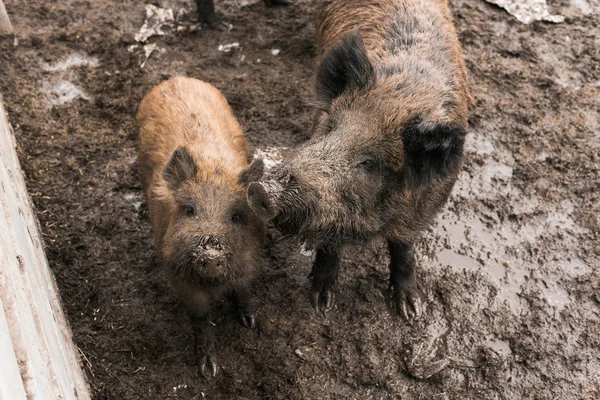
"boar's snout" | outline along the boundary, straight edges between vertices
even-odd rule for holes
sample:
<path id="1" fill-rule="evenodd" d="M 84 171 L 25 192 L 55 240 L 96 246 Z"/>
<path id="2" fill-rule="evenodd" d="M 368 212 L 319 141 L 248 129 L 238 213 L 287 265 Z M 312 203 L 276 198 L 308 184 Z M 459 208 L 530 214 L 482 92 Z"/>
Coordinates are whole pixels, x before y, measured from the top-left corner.
<path id="1" fill-rule="evenodd" d="M 228 263 L 227 257 L 227 253 L 224 247 L 216 237 L 212 236 L 205 236 L 201 238 L 195 251 L 196 265 L 196 272 L 201 276 L 208 278 L 217 278 L 225 274 Z"/>
<path id="2" fill-rule="evenodd" d="M 290 189 L 297 185 L 297 179 L 287 167 L 280 166 L 267 173 L 262 179 L 249 185 L 247 192 L 248 202 L 253 211 L 260 217 L 265 220 L 269 220 L 274 218 L 280 213 L 283 198 L 282 193 L 289 194 Z"/>
<path id="3" fill-rule="evenodd" d="M 261 218 L 267 220 L 274 218 L 276 215 L 276 208 L 267 191 L 264 184 L 255 182 L 249 185 L 247 192 L 248 202 L 253 211 Z"/>

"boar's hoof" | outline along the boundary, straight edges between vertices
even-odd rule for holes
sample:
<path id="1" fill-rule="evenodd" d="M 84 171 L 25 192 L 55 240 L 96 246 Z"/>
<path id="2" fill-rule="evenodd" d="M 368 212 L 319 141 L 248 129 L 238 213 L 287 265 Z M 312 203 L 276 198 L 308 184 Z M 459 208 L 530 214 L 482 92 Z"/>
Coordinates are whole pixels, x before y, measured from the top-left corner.
<path id="1" fill-rule="evenodd" d="M 231 25 L 228 24 L 217 18 L 216 20 L 208 21 L 207 23 L 208 27 L 214 30 L 222 32 L 226 32 L 230 30 L 231 30 Z"/>
<path id="2" fill-rule="evenodd" d="M 214 356 L 207 354 L 202 354 L 197 361 L 198 363 L 198 371 L 200 375 L 206 379 L 210 379 L 216 376 L 218 370 L 218 366 Z"/>
<path id="3" fill-rule="evenodd" d="M 332 289 L 328 287 L 323 287 L 320 285 L 313 283 L 310 294 L 310 298 L 311 304 L 316 311 L 324 313 L 328 312 L 332 307 L 334 303 L 334 293 Z"/>
<path id="4" fill-rule="evenodd" d="M 241 324 L 242 325 L 248 329 L 254 329 L 256 325 L 255 319 L 254 315 L 250 314 L 241 313 L 239 316 L 239 320 Z"/>
<path id="5" fill-rule="evenodd" d="M 291 5 L 293 4 L 293 0 L 264 0 L 264 2 L 267 7 L 280 6 L 286 6 Z"/>
<path id="6" fill-rule="evenodd" d="M 218 17 L 214 12 L 206 14 L 201 13 L 200 21 L 205 24 L 210 28 L 218 31 L 225 32 L 231 30 L 232 26 L 222 21 L 220 17 Z"/>
<path id="7" fill-rule="evenodd" d="M 273 205 L 264 187 L 259 183 L 253 183 L 249 185 L 247 193 L 249 203 L 254 212 L 258 214 L 262 219 L 270 219 L 274 217 L 276 213 L 275 213 Z"/>
<path id="8" fill-rule="evenodd" d="M 413 286 L 397 285 L 392 284 L 390 289 L 391 293 L 392 307 L 395 308 L 396 312 L 409 322 L 420 317 L 422 313 L 422 307 L 421 302 L 417 288 Z"/>

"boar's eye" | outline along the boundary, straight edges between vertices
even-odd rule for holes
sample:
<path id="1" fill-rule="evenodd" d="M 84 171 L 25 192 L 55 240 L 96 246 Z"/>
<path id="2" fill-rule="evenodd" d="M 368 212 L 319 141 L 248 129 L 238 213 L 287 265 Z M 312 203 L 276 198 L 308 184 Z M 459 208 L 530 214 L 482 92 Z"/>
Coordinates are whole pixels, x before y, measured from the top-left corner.
<path id="1" fill-rule="evenodd" d="M 367 172 L 373 172 L 375 171 L 377 166 L 375 162 L 376 161 L 374 161 L 370 159 L 366 159 L 358 164 L 356 167 L 362 169 Z"/>
<path id="2" fill-rule="evenodd" d="M 195 217 L 196 213 L 196 210 L 194 206 L 192 205 L 183 205 L 182 208 L 183 213 L 187 218 L 191 218 Z"/>
<path id="3" fill-rule="evenodd" d="M 234 212 L 231 216 L 230 218 L 232 223 L 237 224 L 243 224 L 245 220 L 245 216 L 243 212 Z"/>

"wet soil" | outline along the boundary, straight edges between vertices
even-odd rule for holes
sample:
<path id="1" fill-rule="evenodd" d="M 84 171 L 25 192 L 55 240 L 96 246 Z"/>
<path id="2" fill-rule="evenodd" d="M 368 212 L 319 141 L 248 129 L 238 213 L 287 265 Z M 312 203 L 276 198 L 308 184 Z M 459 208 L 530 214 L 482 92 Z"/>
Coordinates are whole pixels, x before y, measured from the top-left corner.
<path id="1" fill-rule="evenodd" d="M 345 249 L 335 308 L 324 317 L 314 313 L 306 297 L 311 256 L 300 253 L 300 244 L 270 229 L 264 269 L 253 288 L 257 304 L 258 329 L 250 332 L 235 323 L 229 303 L 217 304 L 220 374 L 210 382 L 198 377 L 192 352 L 193 332 L 184 310 L 168 294 L 154 264 L 148 215 L 135 170 L 136 153 L 133 120 L 141 96 L 161 81 L 179 73 L 214 83 L 228 98 L 254 149 L 270 152 L 299 145 L 309 137 L 311 114 L 307 101 L 311 95 L 314 51 L 313 1 L 299 0 L 289 8 L 265 9 L 261 1 L 217 1 L 217 8 L 234 27 L 230 33 L 165 29 L 166 35 L 147 40 L 158 45 L 145 65 L 141 47 L 130 49 L 144 20 L 144 2 L 127 0 L 65 0 L 60 2 L 4 0 L 18 35 L 0 42 L 0 89 L 19 143 L 18 149 L 52 266 L 94 399 L 340 399 L 600 399 L 600 16 L 594 1 L 550 1 L 551 11 L 567 16 L 563 24 L 521 24 L 501 9 L 479 0 L 453 0 L 451 4 L 468 65 L 474 102 L 471 113 L 467 160 L 451 201 L 418 246 L 420 288 L 428 304 L 423 318 L 410 326 L 389 313 L 385 300 L 387 283 L 385 247 L 381 243 Z M 191 1 L 157 1 L 161 7 L 186 8 L 191 12 L 181 17 L 182 27 L 195 23 Z M 219 51 L 219 46 L 238 42 L 229 52 Z"/>

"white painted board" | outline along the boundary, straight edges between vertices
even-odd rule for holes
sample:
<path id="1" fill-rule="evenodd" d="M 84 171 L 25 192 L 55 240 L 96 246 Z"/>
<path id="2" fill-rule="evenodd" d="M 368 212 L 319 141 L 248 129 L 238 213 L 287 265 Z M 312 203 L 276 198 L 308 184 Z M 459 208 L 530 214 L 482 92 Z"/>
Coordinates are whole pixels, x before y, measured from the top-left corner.
<path id="1" fill-rule="evenodd" d="M 0 361 L 0 400 L 26 399 L 47 400 L 85 400 L 90 399 L 89 391 L 79 363 L 76 349 L 73 344 L 71 331 L 62 309 L 54 277 L 50 271 L 41 240 L 38 222 L 34 215 L 16 152 L 16 141 L 0 101 Z"/>

